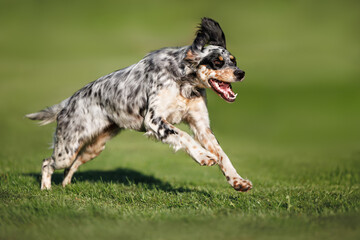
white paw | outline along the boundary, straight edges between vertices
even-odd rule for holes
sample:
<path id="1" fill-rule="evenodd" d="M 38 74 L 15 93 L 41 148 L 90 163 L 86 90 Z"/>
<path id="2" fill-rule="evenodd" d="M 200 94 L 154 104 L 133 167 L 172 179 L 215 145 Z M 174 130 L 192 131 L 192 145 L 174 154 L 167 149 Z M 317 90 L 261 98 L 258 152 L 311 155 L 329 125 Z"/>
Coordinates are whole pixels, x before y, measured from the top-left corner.
<path id="1" fill-rule="evenodd" d="M 66 178 L 68 177 L 64 178 L 63 182 L 62 183 L 63 188 L 64 187 L 69 184 L 71 183 L 71 178 Z"/>
<path id="2" fill-rule="evenodd" d="M 227 177 L 228 182 L 231 184 L 236 191 L 245 192 L 251 189 L 252 188 L 252 184 L 251 181 L 244 179 L 239 176 L 237 177 L 235 177 L 231 178 Z"/>
<path id="3" fill-rule="evenodd" d="M 212 166 L 216 164 L 217 164 L 217 157 L 213 154 L 207 151 L 203 151 L 205 150 L 197 152 L 195 160 L 202 166 Z"/>
<path id="4" fill-rule="evenodd" d="M 51 189 L 51 180 L 46 180 L 42 179 L 41 184 L 41 190 L 47 190 Z"/>

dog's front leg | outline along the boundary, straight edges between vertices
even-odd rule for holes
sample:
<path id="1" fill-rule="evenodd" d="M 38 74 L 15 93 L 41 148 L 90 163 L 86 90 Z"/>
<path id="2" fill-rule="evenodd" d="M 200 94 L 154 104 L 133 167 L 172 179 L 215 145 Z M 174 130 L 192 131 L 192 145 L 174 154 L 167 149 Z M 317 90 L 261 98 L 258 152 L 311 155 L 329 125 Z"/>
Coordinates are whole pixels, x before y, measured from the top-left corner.
<path id="1" fill-rule="evenodd" d="M 208 112 L 206 107 L 205 100 L 199 98 L 199 101 L 194 101 L 189 107 L 190 110 L 186 119 L 194 134 L 196 139 L 200 142 L 202 146 L 210 152 L 217 156 L 217 162 L 221 170 L 226 178 L 228 182 L 235 190 L 244 192 L 249 190 L 252 188 L 252 184 L 250 181 L 243 178 L 239 175 L 228 157 L 222 149 L 219 144 L 211 130 L 209 121 Z"/>
<path id="2" fill-rule="evenodd" d="M 203 166 L 211 166 L 216 164 L 216 156 L 205 149 L 187 133 L 175 127 L 168 122 L 163 118 L 150 113 L 145 118 L 145 127 L 147 131 L 147 135 L 154 136 L 159 140 L 165 143 L 170 144 L 176 150 L 184 149 L 196 162 Z"/>
<path id="3" fill-rule="evenodd" d="M 196 137 L 204 147 L 217 156 L 219 166 L 222 171 L 228 182 L 235 190 L 244 192 L 249 190 L 252 188 L 252 184 L 250 181 L 243 178 L 239 175 L 228 157 L 222 149 L 218 143 L 210 128 L 202 129 L 200 128 L 198 132 Z"/>

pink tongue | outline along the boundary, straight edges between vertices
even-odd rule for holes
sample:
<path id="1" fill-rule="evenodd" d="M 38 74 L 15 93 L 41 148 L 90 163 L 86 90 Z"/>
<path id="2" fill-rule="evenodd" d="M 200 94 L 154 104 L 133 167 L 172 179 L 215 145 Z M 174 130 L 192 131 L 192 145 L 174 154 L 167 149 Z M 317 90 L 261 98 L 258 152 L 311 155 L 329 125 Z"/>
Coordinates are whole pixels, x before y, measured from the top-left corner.
<path id="1" fill-rule="evenodd" d="M 231 86 L 232 85 L 228 84 L 222 82 L 222 83 L 219 84 L 219 87 L 223 90 L 227 92 L 231 97 L 234 97 L 235 95 L 236 94 L 232 91 Z"/>

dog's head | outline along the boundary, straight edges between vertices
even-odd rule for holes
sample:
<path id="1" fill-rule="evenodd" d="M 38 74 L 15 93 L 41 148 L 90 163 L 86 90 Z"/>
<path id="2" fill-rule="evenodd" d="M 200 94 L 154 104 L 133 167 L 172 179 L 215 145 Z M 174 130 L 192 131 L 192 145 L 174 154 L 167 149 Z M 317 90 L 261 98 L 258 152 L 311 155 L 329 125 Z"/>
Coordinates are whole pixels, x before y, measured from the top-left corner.
<path id="1" fill-rule="evenodd" d="M 199 86 L 209 88 L 213 90 L 221 97 L 228 102 L 234 102 L 237 95 L 232 91 L 231 82 L 242 81 L 246 73 L 237 67 L 236 60 L 234 56 L 230 54 L 226 47 L 225 36 L 219 24 L 215 21 L 209 18 L 203 18 L 196 35 L 196 37 L 193 43 L 186 52 L 185 61 L 189 63 L 191 67 L 190 67 L 196 74 Z"/>

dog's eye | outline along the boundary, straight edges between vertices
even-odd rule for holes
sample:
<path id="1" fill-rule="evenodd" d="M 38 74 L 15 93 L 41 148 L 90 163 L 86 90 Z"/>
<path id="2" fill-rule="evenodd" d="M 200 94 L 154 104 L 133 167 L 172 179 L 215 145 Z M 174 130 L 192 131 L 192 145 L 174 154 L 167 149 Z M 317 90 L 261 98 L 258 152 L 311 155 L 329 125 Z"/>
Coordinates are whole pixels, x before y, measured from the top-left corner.
<path id="1" fill-rule="evenodd" d="M 222 61 L 218 60 L 214 60 L 213 62 L 216 67 L 220 67 L 225 63 Z"/>
<path id="2" fill-rule="evenodd" d="M 237 64 L 236 59 L 235 57 L 231 55 L 230 58 L 231 62 L 236 65 Z"/>

